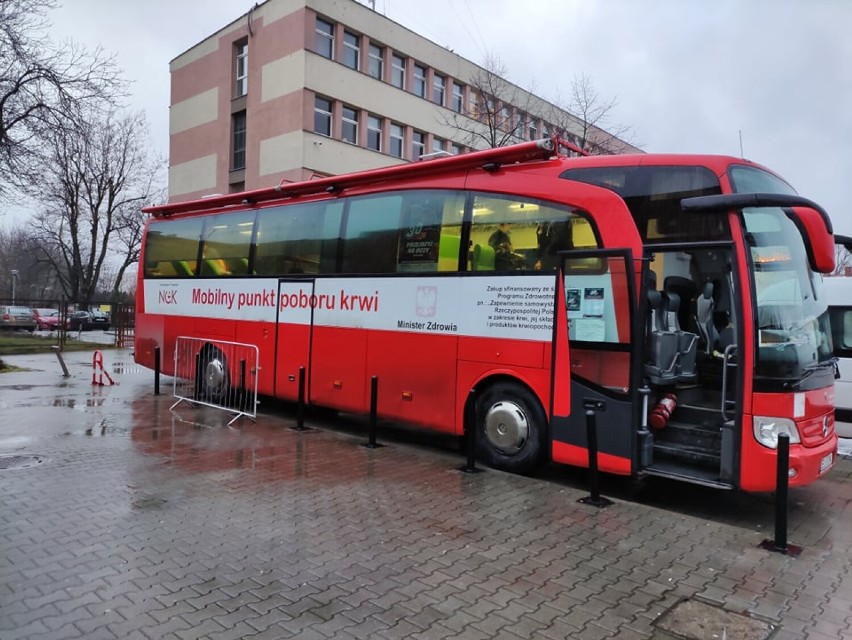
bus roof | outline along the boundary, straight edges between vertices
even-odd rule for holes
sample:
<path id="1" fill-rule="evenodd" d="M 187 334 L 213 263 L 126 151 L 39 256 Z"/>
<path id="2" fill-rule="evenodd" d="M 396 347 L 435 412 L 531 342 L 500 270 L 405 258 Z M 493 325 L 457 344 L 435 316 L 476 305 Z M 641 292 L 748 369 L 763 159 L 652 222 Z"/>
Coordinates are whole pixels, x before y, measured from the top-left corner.
<path id="1" fill-rule="evenodd" d="M 292 183 L 283 182 L 273 187 L 165 204 L 144 208 L 143 212 L 159 217 L 166 217 L 176 214 L 253 204 L 264 201 L 325 193 L 336 193 L 350 188 L 406 179 L 420 178 L 442 173 L 480 168 L 493 172 L 504 165 L 552 160 L 560 160 L 553 166 L 558 172 L 577 167 L 661 166 L 665 165 L 688 166 L 704 166 L 721 176 L 731 164 L 745 164 L 768 171 L 768 169 L 750 161 L 729 156 L 686 154 L 654 154 L 590 155 L 567 141 L 554 137 L 503 147 L 483 150 L 460 155 L 438 158 Z M 557 153 L 562 148 L 581 156 L 571 157 Z"/>

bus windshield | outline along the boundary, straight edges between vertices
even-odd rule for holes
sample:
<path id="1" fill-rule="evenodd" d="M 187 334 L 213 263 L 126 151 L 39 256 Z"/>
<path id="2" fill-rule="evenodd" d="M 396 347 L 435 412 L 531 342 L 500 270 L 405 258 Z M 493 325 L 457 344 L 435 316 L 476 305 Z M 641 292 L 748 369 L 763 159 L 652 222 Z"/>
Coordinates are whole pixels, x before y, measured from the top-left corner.
<path id="1" fill-rule="evenodd" d="M 747 243 L 750 249 L 754 275 L 756 312 L 757 361 L 755 371 L 756 381 L 781 382 L 787 389 L 792 385 L 804 390 L 824 383 L 823 376 L 812 376 L 817 370 L 828 376 L 834 371 L 829 365 L 832 361 L 832 346 L 826 299 L 823 293 L 821 276 L 811 270 L 801 232 L 781 208 L 745 208 L 743 212 Z M 793 193 L 792 188 L 777 177 L 753 167 L 738 166 L 730 170 L 735 192 Z"/>

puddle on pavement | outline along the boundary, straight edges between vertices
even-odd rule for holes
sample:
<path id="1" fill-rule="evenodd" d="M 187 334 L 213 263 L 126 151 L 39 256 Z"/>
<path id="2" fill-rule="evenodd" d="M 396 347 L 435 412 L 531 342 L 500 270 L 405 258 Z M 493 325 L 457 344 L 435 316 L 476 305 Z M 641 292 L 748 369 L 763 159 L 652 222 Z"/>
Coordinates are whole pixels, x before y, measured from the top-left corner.
<path id="1" fill-rule="evenodd" d="M 5 390 L 5 389 L 17 391 L 26 391 L 38 388 L 53 386 L 54 385 L 29 385 L 19 384 L 17 385 L 0 385 L 0 390 Z"/>
<path id="2" fill-rule="evenodd" d="M 5 454 L 0 456 L 0 470 L 14 470 L 30 468 L 42 464 L 46 459 L 41 456 L 24 454 Z"/>
<path id="3" fill-rule="evenodd" d="M 13 449 L 20 448 L 29 444 L 32 440 L 32 438 L 24 436 L 13 436 L 15 437 L 4 438 L 0 439 L 0 449 Z"/>

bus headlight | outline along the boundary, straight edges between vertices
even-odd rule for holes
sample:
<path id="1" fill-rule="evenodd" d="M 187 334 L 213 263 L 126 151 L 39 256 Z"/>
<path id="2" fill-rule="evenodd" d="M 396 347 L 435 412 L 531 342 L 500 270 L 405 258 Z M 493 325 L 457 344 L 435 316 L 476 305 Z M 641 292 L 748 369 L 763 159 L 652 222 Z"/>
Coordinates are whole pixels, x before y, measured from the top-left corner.
<path id="1" fill-rule="evenodd" d="M 792 420 L 783 418 L 759 416 L 754 416 L 753 421 L 753 429 L 754 435 L 758 442 L 769 448 L 776 449 L 778 444 L 778 435 L 781 433 L 787 433 L 790 438 L 790 444 L 796 444 L 800 443 L 800 437 L 797 428 Z"/>

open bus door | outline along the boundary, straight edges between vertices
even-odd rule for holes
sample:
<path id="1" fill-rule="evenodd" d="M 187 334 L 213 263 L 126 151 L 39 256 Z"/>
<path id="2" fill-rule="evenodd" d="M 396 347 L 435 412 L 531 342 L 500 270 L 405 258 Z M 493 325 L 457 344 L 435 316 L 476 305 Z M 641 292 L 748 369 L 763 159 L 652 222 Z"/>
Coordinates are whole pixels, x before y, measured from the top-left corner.
<path id="1" fill-rule="evenodd" d="M 742 291 L 737 273 L 734 244 L 725 241 L 647 246 L 639 298 L 644 302 L 642 336 L 637 342 L 641 351 L 641 384 L 648 392 L 647 422 L 653 444 L 640 469 L 643 474 L 661 476 L 721 488 L 734 488 L 739 465 L 739 442 L 742 372 L 739 366 L 742 323 Z"/>
<path id="2" fill-rule="evenodd" d="M 554 409 L 552 420 L 552 456 L 554 461 L 581 466 L 588 466 L 586 411 L 597 411 L 598 466 L 602 471 L 626 475 L 635 472 L 640 447 L 638 431 L 639 405 L 636 382 L 638 365 L 635 334 L 636 302 L 635 288 L 636 278 L 632 253 L 628 248 L 603 250 L 576 250 L 560 253 L 560 272 L 558 281 L 563 284 L 556 296 L 557 304 L 564 305 L 564 310 L 557 307 L 554 346 L 554 380 L 564 379 L 564 372 L 558 369 L 566 362 L 559 352 L 560 348 L 566 352 L 570 343 L 570 406 L 567 415 Z M 559 393 L 559 384 L 554 384 L 554 393 Z M 561 404 L 556 396 L 553 408 Z"/>

